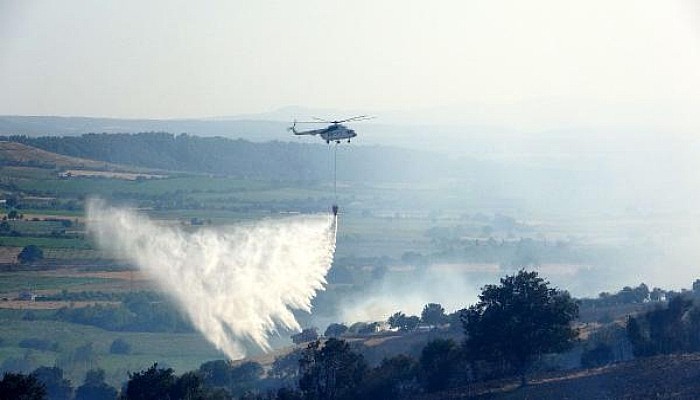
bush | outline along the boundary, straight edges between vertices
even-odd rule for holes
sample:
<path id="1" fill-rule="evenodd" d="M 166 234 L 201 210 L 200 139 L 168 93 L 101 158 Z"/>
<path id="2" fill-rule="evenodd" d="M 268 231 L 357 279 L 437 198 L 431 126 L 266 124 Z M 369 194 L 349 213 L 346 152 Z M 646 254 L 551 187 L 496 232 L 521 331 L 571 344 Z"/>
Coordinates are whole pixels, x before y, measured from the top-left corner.
<path id="1" fill-rule="evenodd" d="M 18 254 L 17 258 L 20 263 L 29 263 L 37 261 L 43 259 L 44 257 L 43 251 L 36 245 L 28 245 L 22 249 L 22 251 Z"/>
<path id="2" fill-rule="evenodd" d="M 581 359 L 581 363 L 583 367 L 587 368 L 591 368 L 605 365 L 611 363 L 613 360 L 613 353 L 612 348 L 608 345 L 604 343 L 599 343 L 594 347 L 590 349 L 585 350 L 582 354 Z"/>
<path id="3" fill-rule="evenodd" d="M 131 347 L 129 343 L 125 340 L 121 338 L 116 338 L 112 343 L 110 347 L 110 353 L 113 354 L 129 354 L 131 350 Z"/>

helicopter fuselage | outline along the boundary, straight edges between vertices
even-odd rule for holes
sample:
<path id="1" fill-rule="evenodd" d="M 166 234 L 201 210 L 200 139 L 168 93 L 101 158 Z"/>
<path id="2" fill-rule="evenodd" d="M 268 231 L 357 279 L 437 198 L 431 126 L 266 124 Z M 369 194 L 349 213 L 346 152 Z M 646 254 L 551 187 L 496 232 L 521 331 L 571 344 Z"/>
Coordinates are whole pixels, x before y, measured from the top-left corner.
<path id="1" fill-rule="evenodd" d="M 298 131 L 292 127 L 292 131 L 293 131 L 295 135 L 318 135 L 328 143 L 332 141 L 339 143 L 343 140 L 349 140 L 357 136 L 356 132 L 352 130 L 341 124 L 332 124 L 326 128 L 322 129 L 303 131 Z"/>

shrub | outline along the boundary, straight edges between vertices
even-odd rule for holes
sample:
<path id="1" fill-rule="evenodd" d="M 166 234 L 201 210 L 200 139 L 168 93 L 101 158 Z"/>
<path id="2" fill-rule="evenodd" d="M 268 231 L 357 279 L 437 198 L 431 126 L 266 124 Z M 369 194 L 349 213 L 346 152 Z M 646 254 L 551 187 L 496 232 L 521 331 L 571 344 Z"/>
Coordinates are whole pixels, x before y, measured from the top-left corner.
<path id="1" fill-rule="evenodd" d="M 131 347 L 129 343 L 125 340 L 121 338 L 116 338 L 112 343 L 110 347 L 110 353 L 113 354 L 129 354 L 131 350 Z"/>
<path id="2" fill-rule="evenodd" d="M 22 251 L 18 254 L 17 258 L 20 263 L 29 263 L 37 261 L 43 259 L 44 257 L 43 251 L 38 246 L 34 245 L 28 245 L 22 249 Z"/>

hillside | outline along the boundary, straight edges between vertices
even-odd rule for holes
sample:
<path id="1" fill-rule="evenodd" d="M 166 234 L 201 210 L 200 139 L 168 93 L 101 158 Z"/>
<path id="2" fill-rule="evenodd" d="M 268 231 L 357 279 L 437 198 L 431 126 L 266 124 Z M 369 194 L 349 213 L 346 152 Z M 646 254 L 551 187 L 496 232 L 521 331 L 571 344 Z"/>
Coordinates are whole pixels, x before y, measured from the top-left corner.
<path id="1" fill-rule="evenodd" d="M 0 165 L 5 166 L 25 166 L 45 168 L 76 169 L 87 170 L 110 171 L 132 171 L 136 172 L 137 168 L 132 168 L 122 165 L 101 161 L 97 161 L 84 158 L 69 156 L 55 153 L 37 148 L 17 142 L 7 141 L 0 141 Z"/>
<path id="2" fill-rule="evenodd" d="M 668 355 L 645 358 L 593 369 L 542 374 L 531 377 L 528 387 L 519 388 L 517 379 L 488 382 L 419 397 L 420 400 L 477 399 L 501 400 L 548 399 L 586 399 L 696 399 L 700 390 L 700 353 Z"/>
<path id="3" fill-rule="evenodd" d="M 85 159 L 76 157 L 61 155 L 16 142 L 6 141 L 0 141 L 0 164 L 5 165 L 38 166 L 42 166 L 58 168 L 78 168 L 107 169 L 112 168 L 117 166 L 104 162 Z"/>
<path id="4" fill-rule="evenodd" d="M 332 176 L 333 154 L 334 147 L 321 144 L 282 142 L 277 141 L 260 143 L 240 139 L 234 140 L 221 137 L 203 137 L 155 132 L 132 134 L 88 134 L 80 136 L 48 137 L 33 138 L 25 136 L 0 137 L 0 140 L 9 140 L 63 155 L 119 164 L 158 169 L 233 176 L 245 179 L 295 181 L 327 180 Z M 433 153 L 389 147 L 341 146 L 337 148 L 338 164 L 338 179 L 348 180 L 397 181 L 434 180 L 434 176 L 443 176 L 447 173 L 455 170 L 445 158 Z"/>

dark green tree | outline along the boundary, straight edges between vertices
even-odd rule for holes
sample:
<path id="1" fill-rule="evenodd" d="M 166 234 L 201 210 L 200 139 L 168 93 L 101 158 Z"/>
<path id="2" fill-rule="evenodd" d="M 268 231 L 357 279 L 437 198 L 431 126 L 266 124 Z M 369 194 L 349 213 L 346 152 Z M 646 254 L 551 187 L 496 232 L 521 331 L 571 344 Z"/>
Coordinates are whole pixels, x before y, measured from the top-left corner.
<path id="1" fill-rule="evenodd" d="M 387 322 L 391 328 L 400 329 L 403 324 L 405 320 L 406 316 L 404 313 L 399 311 L 395 313 L 388 318 Z"/>
<path id="2" fill-rule="evenodd" d="M 416 316 L 407 316 L 402 312 L 398 312 L 389 317 L 387 321 L 390 327 L 399 329 L 400 331 L 405 332 L 411 331 L 415 329 L 420 324 L 420 319 Z"/>
<path id="3" fill-rule="evenodd" d="M 145 370 L 134 374 L 129 374 L 130 379 L 122 393 L 122 397 L 126 400 L 131 400 L 135 399 L 142 400 L 230 400 L 230 396 L 222 388 L 214 389 L 205 387 L 202 377 L 196 372 L 188 372 L 179 377 L 175 376 L 171 368 L 158 368 L 157 363 Z"/>
<path id="4" fill-rule="evenodd" d="M 32 372 L 32 375 L 41 383 L 45 386 L 47 394 L 49 400 L 71 400 L 73 393 L 73 389 L 71 385 L 71 382 L 63 377 L 63 370 L 57 367 L 40 367 Z"/>
<path id="5" fill-rule="evenodd" d="M 630 317 L 627 326 L 627 333 L 636 356 L 647 356 L 686 351 L 697 351 L 700 347 L 700 343 L 697 339 L 700 326 L 700 316 L 697 308 L 693 308 L 693 301 L 683 296 L 676 296 L 670 300 L 666 308 L 658 308 L 636 317 Z"/>
<path id="6" fill-rule="evenodd" d="M 17 258 L 20 263 L 29 263 L 38 261 L 44 258 L 43 251 L 38 246 L 31 244 L 32 245 L 25 246 L 22 250 L 18 255 Z"/>
<path id="7" fill-rule="evenodd" d="M 256 362 L 248 361 L 232 368 L 230 372 L 230 386 L 229 386 L 231 393 L 235 396 L 240 396 L 246 393 L 254 391 L 264 371 L 261 365 Z"/>
<path id="8" fill-rule="evenodd" d="M 300 361 L 301 378 L 298 385 L 306 400 L 339 400 L 359 398 L 358 393 L 359 386 L 367 371 L 367 366 L 362 355 L 353 352 L 345 341 L 331 338 L 322 346 L 319 340 L 310 343 L 305 350 Z"/>
<path id="9" fill-rule="evenodd" d="M 419 387 L 417 379 L 417 364 L 414 359 L 406 355 L 399 355 L 392 358 L 384 359 L 380 365 L 368 372 L 366 377 L 363 381 L 361 386 L 359 398 L 369 400 L 398 400 L 408 398 L 419 391 Z"/>
<path id="10" fill-rule="evenodd" d="M 82 386 L 78 387 L 76 391 L 75 400 L 115 400 L 118 393 L 116 389 L 108 385 L 105 381 L 105 374 L 104 370 L 99 369 L 97 370 L 91 370 L 86 373 L 85 381 Z"/>
<path id="11" fill-rule="evenodd" d="M 459 352 L 456 343 L 450 339 L 436 339 L 431 341 L 423 348 L 419 362 L 420 370 L 420 379 L 427 392 L 432 392 L 442 390 L 448 388 L 451 381 L 459 364 Z"/>
<path id="12" fill-rule="evenodd" d="M 285 383 L 295 383 L 299 375 L 299 361 L 302 356 L 303 349 L 297 349 L 283 356 L 276 357 L 268 374 L 270 378 L 276 379 L 280 382 Z"/>
<path id="13" fill-rule="evenodd" d="M 200 376 L 194 372 L 188 372 L 176 378 L 173 384 L 169 389 L 169 399 L 174 400 L 178 399 L 187 400 L 193 400 L 206 399 L 206 391 L 203 386 L 203 382 Z"/>
<path id="14" fill-rule="evenodd" d="M 32 375 L 26 375 L 19 373 L 5 373 L 0 381 L 0 400 L 44 400 L 48 399 L 46 389 L 42 383 L 38 381 L 36 377 Z"/>
<path id="15" fill-rule="evenodd" d="M 156 362 L 146 370 L 134 373 L 129 373 L 129 380 L 123 393 L 124 400 L 171 400 L 170 391 L 174 384 L 176 379 L 171 368 L 158 368 L 158 364 Z"/>
<path id="16" fill-rule="evenodd" d="M 324 333 L 325 338 L 326 337 L 333 337 L 337 338 L 339 337 L 348 331 L 348 327 L 346 325 L 337 323 L 331 323 L 327 328 Z"/>
<path id="17" fill-rule="evenodd" d="M 214 387 L 224 388 L 229 386 L 231 382 L 231 365 L 228 361 L 222 360 L 215 360 L 213 361 L 206 362 L 199 366 L 199 372 L 204 382 L 207 386 Z"/>
<path id="18" fill-rule="evenodd" d="M 467 355 L 473 360 L 499 361 L 507 363 L 511 371 L 520 375 L 523 384 L 526 384 L 526 373 L 534 359 L 542 354 L 563 351 L 571 347 L 578 333 L 572 326 L 572 322 L 578 315 L 578 305 L 571 297 L 568 292 L 550 288 L 548 282 L 538 276 L 537 272 L 529 272 L 521 269 L 516 275 L 503 277 L 500 281 L 500 285 L 488 285 L 483 288 L 477 303 L 461 314 L 466 337 L 465 344 Z"/>
<path id="19" fill-rule="evenodd" d="M 436 303 L 430 303 L 425 305 L 421 314 L 421 321 L 426 324 L 432 326 L 437 326 L 443 324 L 447 321 L 447 317 L 444 309 L 440 304 Z"/>

